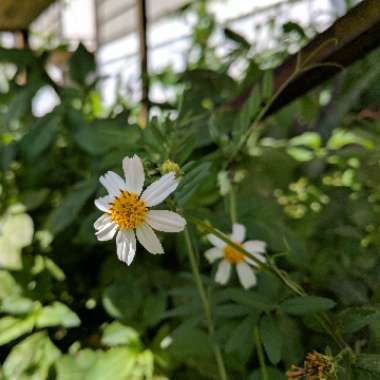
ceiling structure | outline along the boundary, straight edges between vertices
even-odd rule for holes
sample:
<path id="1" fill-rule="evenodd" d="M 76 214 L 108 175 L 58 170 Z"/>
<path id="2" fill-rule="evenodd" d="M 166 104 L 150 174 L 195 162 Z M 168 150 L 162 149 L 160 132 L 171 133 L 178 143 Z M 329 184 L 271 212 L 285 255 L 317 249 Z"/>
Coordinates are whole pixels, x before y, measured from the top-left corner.
<path id="1" fill-rule="evenodd" d="M 0 31 L 13 31 L 24 30 L 28 28 L 32 21 L 42 13 L 54 0 L 16 0 L 0 0 Z"/>

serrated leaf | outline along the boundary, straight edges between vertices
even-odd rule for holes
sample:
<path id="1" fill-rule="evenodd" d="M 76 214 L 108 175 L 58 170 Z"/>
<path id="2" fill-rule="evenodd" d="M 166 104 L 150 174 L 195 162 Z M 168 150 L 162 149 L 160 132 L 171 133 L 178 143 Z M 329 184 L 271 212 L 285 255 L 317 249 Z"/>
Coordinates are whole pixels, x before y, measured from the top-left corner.
<path id="1" fill-rule="evenodd" d="M 261 338 L 263 345 L 268 357 L 272 364 L 277 365 L 281 359 L 282 345 L 283 344 L 281 332 L 277 320 L 273 316 L 269 315 L 264 315 L 260 321 L 259 329 Z"/>
<path id="2" fill-rule="evenodd" d="M 309 314 L 316 313 L 328 310 L 335 306 L 335 302 L 332 300 L 327 298 L 314 296 L 304 296 L 302 297 L 295 297 L 287 300 L 283 302 L 280 306 L 283 310 L 289 314 L 294 315 L 304 315 Z"/>

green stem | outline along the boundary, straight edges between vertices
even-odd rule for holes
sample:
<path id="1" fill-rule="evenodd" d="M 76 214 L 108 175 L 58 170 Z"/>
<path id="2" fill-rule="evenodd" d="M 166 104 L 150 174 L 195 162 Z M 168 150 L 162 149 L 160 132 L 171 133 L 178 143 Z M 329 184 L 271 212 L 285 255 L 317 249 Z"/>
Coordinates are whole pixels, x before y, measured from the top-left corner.
<path id="1" fill-rule="evenodd" d="M 211 313 L 211 309 L 202 280 L 200 274 L 196 260 L 194 251 L 191 240 L 190 234 L 187 228 L 185 228 L 184 233 L 185 240 L 189 259 L 191 267 L 194 280 L 196 284 L 199 295 L 200 296 L 204 311 L 209 334 L 212 338 L 215 330 Z M 223 359 L 221 351 L 218 345 L 215 342 L 213 345 L 213 350 L 219 373 L 221 380 L 228 380 L 228 378 Z"/>
<path id="2" fill-rule="evenodd" d="M 269 378 L 265 361 L 265 358 L 263 350 L 259 333 L 258 327 L 256 326 L 254 330 L 255 339 L 255 343 L 257 351 L 258 358 L 260 366 L 262 380 L 269 380 Z"/>
<path id="3" fill-rule="evenodd" d="M 232 184 L 231 185 L 231 186 L 229 194 L 229 206 L 231 222 L 232 225 L 236 223 L 237 223 L 238 218 L 237 217 L 237 212 L 236 199 L 235 190 Z"/>

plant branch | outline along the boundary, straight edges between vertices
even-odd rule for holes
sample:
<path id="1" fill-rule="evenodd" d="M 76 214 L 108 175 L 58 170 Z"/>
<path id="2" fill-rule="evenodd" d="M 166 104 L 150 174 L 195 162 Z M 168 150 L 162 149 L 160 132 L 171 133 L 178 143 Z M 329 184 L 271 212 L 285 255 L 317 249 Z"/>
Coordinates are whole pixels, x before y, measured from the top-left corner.
<path id="1" fill-rule="evenodd" d="M 192 244 L 190 234 L 187 228 L 185 228 L 184 233 L 185 240 L 189 259 L 191 267 L 194 280 L 196 284 L 197 288 L 203 307 L 206 318 L 207 328 L 208 326 L 208 332 L 211 337 L 213 336 L 215 330 L 212 317 L 210 305 L 206 293 L 200 274 L 196 261 L 195 254 Z M 216 362 L 218 367 L 219 375 L 221 380 L 228 380 L 228 378 L 223 359 L 221 351 L 217 343 L 213 343 L 213 350 Z"/>

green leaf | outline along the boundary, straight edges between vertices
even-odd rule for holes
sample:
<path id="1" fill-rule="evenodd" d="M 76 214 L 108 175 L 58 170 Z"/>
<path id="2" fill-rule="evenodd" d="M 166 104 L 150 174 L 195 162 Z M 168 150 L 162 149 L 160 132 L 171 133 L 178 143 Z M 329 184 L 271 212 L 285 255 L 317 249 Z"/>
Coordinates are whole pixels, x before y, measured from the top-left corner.
<path id="1" fill-rule="evenodd" d="M 89 179 L 76 184 L 73 186 L 73 190 L 68 194 L 59 207 L 52 211 L 48 219 L 47 224 L 47 229 L 50 230 L 53 235 L 56 235 L 67 227 L 73 222 L 84 205 L 90 197 L 95 191 L 96 187 L 96 181 L 93 179 Z"/>
<path id="2" fill-rule="evenodd" d="M 18 214 L 12 214 L 6 217 L 3 223 L 1 232 L 6 238 L 12 246 L 18 249 L 28 246 L 32 243 L 34 231 L 34 226 L 32 218 L 27 214 L 22 213 Z"/>
<path id="3" fill-rule="evenodd" d="M 301 25 L 297 23 L 292 21 L 287 21 L 283 26 L 283 32 L 288 34 L 290 33 L 294 33 L 299 34 L 297 35 L 303 39 L 308 37 L 307 36 L 304 30 Z"/>
<path id="4" fill-rule="evenodd" d="M 12 297 L 20 296 L 22 291 L 20 286 L 16 281 L 12 275 L 8 272 L 4 270 L 0 270 L 0 300 L 4 300 L 8 297 Z"/>
<path id="5" fill-rule="evenodd" d="M 55 110 L 41 118 L 37 119 L 31 127 L 29 132 L 24 136 L 20 143 L 22 152 L 24 153 L 27 159 L 31 161 L 37 158 L 47 149 L 52 146 L 53 141 L 56 137 L 60 128 L 61 119 L 61 115 Z"/>
<path id="6" fill-rule="evenodd" d="M 7 269 L 14 270 L 18 270 L 22 269 L 21 248 L 16 247 L 9 241 L 8 236 L 0 236 L 0 253 L 1 251 L 0 259 L 0 266 Z"/>
<path id="7" fill-rule="evenodd" d="M 342 148 L 348 145 L 354 144 L 359 145 L 367 149 L 374 149 L 374 143 L 368 138 L 361 136 L 357 133 L 343 130 L 339 129 L 334 131 L 330 139 L 328 140 L 327 147 L 332 150 L 337 150 Z"/>
<path id="8" fill-rule="evenodd" d="M 184 326 L 174 334 L 170 335 L 171 343 L 167 349 L 175 356 L 182 359 L 192 356 L 204 358 L 207 357 L 212 358 L 212 343 L 210 337 L 203 331 L 189 324 L 188 326 Z"/>
<path id="9" fill-rule="evenodd" d="M 185 174 L 181 180 L 179 185 L 175 193 L 176 202 L 182 207 L 185 206 L 195 192 L 202 184 L 209 174 L 209 171 L 211 167 L 211 162 L 206 162 L 196 163 L 192 162 L 184 166 L 182 169 Z"/>
<path id="10" fill-rule="evenodd" d="M 283 344 L 281 332 L 276 319 L 270 315 L 264 315 L 260 321 L 259 329 L 261 338 L 263 345 L 268 357 L 272 364 L 277 365 L 281 359 L 282 345 Z"/>
<path id="11" fill-rule="evenodd" d="M 328 310 L 335 306 L 335 302 L 332 300 L 327 298 L 314 296 L 304 296 L 302 297 L 295 297 L 287 300 L 283 302 L 280 306 L 283 310 L 289 314 L 294 315 L 304 315 L 309 314 L 316 313 Z"/>
<path id="12" fill-rule="evenodd" d="M 26 49 L 13 48 L 9 49 L 9 48 L 0 47 L 0 62 L 13 63 L 19 66 L 27 66 L 38 63 L 38 61 L 32 50 Z"/>
<path id="13" fill-rule="evenodd" d="M 248 129 L 251 125 L 252 121 L 259 111 L 261 105 L 261 101 L 262 101 L 259 88 L 256 85 L 252 90 L 248 99 L 247 99 L 238 115 L 235 127 L 234 126 L 233 133 L 234 137 L 240 138 Z"/>
<path id="14" fill-rule="evenodd" d="M 285 377 L 284 373 L 275 368 L 271 367 L 267 367 L 268 380 L 286 380 L 286 375 Z M 261 369 L 257 369 L 252 372 L 247 380 L 265 380 L 262 376 Z"/>
<path id="15" fill-rule="evenodd" d="M 2 301 L 1 304 L 0 308 L 1 312 L 14 315 L 31 313 L 30 312 L 34 309 L 35 304 L 34 301 L 28 298 L 17 296 L 9 296 Z"/>
<path id="16" fill-rule="evenodd" d="M 74 355 L 64 355 L 59 358 L 56 363 L 57 380 L 91 380 L 86 377 L 86 374 L 91 367 L 95 365 L 99 358 L 101 354 L 100 352 L 89 350 L 91 349 L 85 349 L 78 352 Z"/>
<path id="17" fill-rule="evenodd" d="M 319 134 L 315 132 L 306 132 L 294 137 L 289 140 L 289 145 L 294 146 L 305 146 L 314 150 L 318 150 L 321 146 L 321 138 Z"/>
<path id="18" fill-rule="evenodd" d="M 313 159 L 315 156 L 314 152 L 304 148 L 298 147 L 288 147 L 286 151 L 291 157 L 297 161 L 302 162 L 307 162 Z"/>
<path id="19" fill-rule="evenodd" d="M 71 79 L 76 82 L 82 85 L 86 85 L 90 74 L 94 74 L 96 69 L 95 57 L 92 53 L 91 54 L 81 42 L 77 49 L 72 56 L 69 63 L 69 74 Z"/>
<path id="20" fill-rule="evenodd" d="M 152 355 L 148 352 L 141 353 L 127 348 L 115 347 L 106 352 L 86 350 L 80 351 L 73 356 L 69 355 L 62 356 L 56 363 L 57 375 L 57 380 L 103 380 L 105 379 L 120 380 L 132 379 L 141 380 L 152 377 Z M 140 376 L 135 377 L 139 370 Z"/>
<path id="21" fill-rule="evenodd" d="M 273 310 L 277 305 L 270 302 L 269 303 L 267 298 L 262 296 L 258 293 L 248 292 L 242 289 L 238 288 L 229 288 L 231 289 L 226 289 L 225 294 L 228 298 L 234 301 L 239 304 L 244 305 L 249 307 L 253 310 L 265 311 L 269 311 Z"/>
<path id="22" fill-rule="evenodd" d="M 254 345 L 254 337 L 253 332 L 255 324 L 255 318 L 248 316 L 243 321 L 239 323 L 237 327 L 232 330 L 230 335 L 226 343 L 225 349 L 227 353 L 237 352 L 244 361 L 248 360 L 249 356 L 253 349 Z"/>
<path id="23" fill-rule="evenodd" d="M 223 30 L 225 37 L 230 40 L 234 42 L 244 49 L 249 50 L 251 46 L 251 44 L 240 34 L 227 27 L 226 26 Z"/>
<path id="24" fill-rule="evenodd" d="M 32 331 L 34 326 L 35 320 L 34 316 L 29 316 L 24 319 L 7 316 L 0 319 L 0 345 L 6 344 L 19 337 Z"/>
<path id="25" fill-rule="evenodd" d="M 50 273 L 57 281 L 61 281 L 65 280 L 66 277 L 65 274 L 62 270 L 58 265 L 54 263 L 54 261 L 47 257 L 44 257 L 44 263 L 46 268 Z"/>
<path id="26" fill-rule="evenodd" d="M 55 326 L 62 326 L 68 328 L 75 327 L 79 326 L 81 322 L 77 315 L 72 311 L 65 305 L 59 302 L 53 302 L 51 305 L 43 307 L 39 313 L 37 317 L 36 326 L 40 328 Z"/>
<path id="27" fill-rule="evenodd" d="M 102 337 L 102 344 L 109 346 L 125 345 L 133 347 L 140 347 L 141 343 L 138 332 L 134 329 L 128 326 L 126 326 L 117 321 L 115 321 L 105 327 Z"/>
<path id="28" fill-rule="evenodd" d="M 144 325 L 151 327 L 159 323 L 162 318 L 164 312 L 165 312 L 167 304 L 167 296 L 166 292 L 161 292 L 157 294 L 153 294 L 146 298 L 144 302 L 144 306 L 142 318 L 144 322 Z"/>
<path id="29" fill-rule="evenodd" d="M 380 321 L 380 308 L 372 306 L 365 306 L 361 307 L 353 307 L 346 309 L 340 313 L 337 317 L 337 323 L 340 327 L 343 333 L 353 333 L 361 329 L 366 326 L 372 322 L 376 321 Z"/>
<path id="30" fill-rule="evenodd" d="M 140 137 L 140 131 L 137 126 L 128 125 L 127 123 L 117 119 L 106 119 L 102 120 L 99 120 L 90 125 L 84 124 L 76 127 L 74 134 L 74 139 L 81 148 L 88 153 L 94 155 L 102 155 L 112 149 L 126 149 L 131 150 L 131 148 L 135 146 Z"/>
<path id="31" fill-rule="evenodd" d="M 39 332 L 28 337 L 13 347 L 11 351 L 5 360 L 3 365 L 4 373 L 9 379 L 18 380 L 34 379 L 43 380 L 47 379 L 50 367 L 56 360 L 60 356 L 60 352 L 50 340 L 45 332 Z"/>
<path id="32" fill-rule="evenodd" d="M 373 373 L 380 375 L 380 355 L 378 354 L 359 354 L 355 363 L 355 366 L 362 369 L 367 370 Z"/>
<path id="33" fill-rule="evenodd" d="M 290 367 L 292 364 L 301 362 L 305 355 L 304 349 L 303 332 L 299 323 L 294 319 L 283 313 L 278 319 L 279 326 L 284 344 L 282 346 L 282 353 L 281 357 L 286 367 Z"/>
<path id="34" fill-rule="evenodd" d="M 47 189 L 40 189 L 36 190 L 32 190 L 26 191 L 20 194 L 19 201 L 21 203 L 25 206 L 26 211 L 28 211 L 36 209 L 42 205 L 46 199 L 48 194 L 49 194 L 49 190 Z"/>

